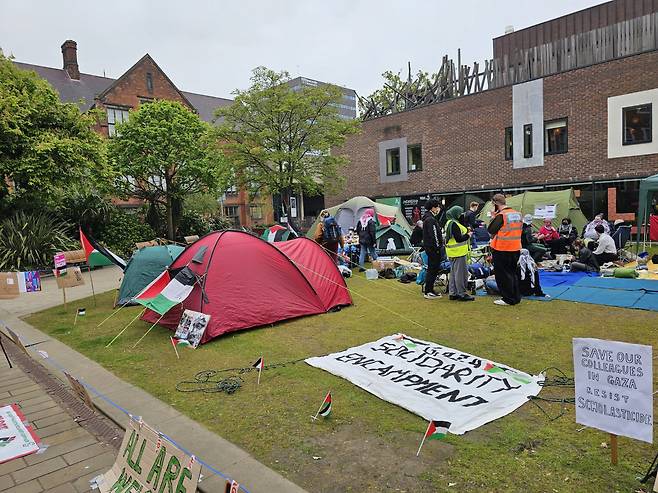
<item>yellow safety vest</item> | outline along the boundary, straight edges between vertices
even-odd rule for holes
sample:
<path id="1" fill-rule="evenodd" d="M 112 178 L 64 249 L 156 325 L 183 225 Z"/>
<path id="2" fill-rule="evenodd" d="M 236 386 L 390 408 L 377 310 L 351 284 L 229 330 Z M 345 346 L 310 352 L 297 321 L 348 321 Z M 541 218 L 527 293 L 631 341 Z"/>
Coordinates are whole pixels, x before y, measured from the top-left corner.
<path id="1" fill-rule="evenodd" d="M 446 253 L 448 258 L 452 258 L 461 257 L 468 255 L 470 247 L 470 238 L 462 242 L 457 242 L 453 235 L 446 244 Z M 459 228 L 462 235 L 468 231 L 466 227 L 459 223 L 453 220 L 449 220 L 446 224 L 445 228 L 447 232 L 451 226 L 451 223 L 455 222 Z"/>

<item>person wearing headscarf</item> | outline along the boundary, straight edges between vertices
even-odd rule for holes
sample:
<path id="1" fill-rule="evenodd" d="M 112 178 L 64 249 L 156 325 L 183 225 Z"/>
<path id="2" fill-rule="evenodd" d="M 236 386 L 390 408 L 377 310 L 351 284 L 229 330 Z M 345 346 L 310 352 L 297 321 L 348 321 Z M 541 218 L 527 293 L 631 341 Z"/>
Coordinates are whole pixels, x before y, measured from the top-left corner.
<path id="1" fill-rule="evenodd" d="M 573 244 L 578 236 L 578 232 L 576 227 L 572 223 L 571 219 L 567 217 L 562 219 L 561 224 L 558 229 L 558 233 L 560 237 L 561 241 L 561 251 L 558 253 L 566 253 L 567 249 L 573 250 Z"/>
<path id="2" fill-rule="evenodd" d="M 365 263 L 366 255 L 369 254 L 372 260 L 377 260 L 376 245 L 376 228 L 373 209 L 367 209 L 360 218 L 356 229 L 359 239 L 359 245 L 360 249 L 359 258 L 359 271 L 362 272 L 365 270 Z"/>
<path id="3" fill-rule="evenodd" d="M 449 280 L 449 300 L 472 301 L 476 298 L 466 293 L 468 278 L 467 257 L 470 250 L 470 234 L 467 228 L 460 223 L 459 219 L 463 212 L 462 206 L 452 206 L 446 213 L 447 221 L 445 227 L 446 247 L 446 253 L 451 265 Z"/>
<path id="4" fill-rule="evenodd" d="M 527 249 L 530 253 L 535 262 L 540 262 L 548 250 L 547 248 L 538 242 L 533 233 L 532 225 L 533 217 L 531 214 L 526 214 L 523 218 L 523 226 L 521 240 L 522 248 Z"/>
<path id="5" fill-rule="evenodd" d="M 547 296 L 542 290 L 540 285 L 539 272 L 536 264 L 530 253 L 527 249 L 521 249 L 518 265 L 519 286 L 522 296 L 534 296 L 545 297 Z"/>
<path id="6" fill-rule="evenodd" d="M 595 241 L 598 237 L 598 233 L 596 231 L 596 226 L 600 225 L 603 227 L 606 234 L 610 234 L 610 226 L 608 222 L 603 218 L 603 213 L 598 213 L 595 217 L 591 222 L 586 225 L 583 235 L 584 238 L 595 239 Z"/>
<path id="7" fill-rule="evenodd" d="M 421 220 L 416 221 L 416 222 L 410 238 L 410 242 L 412 246 L 417 247 L 422 246 L 423 230 L 423 221 Z"/>

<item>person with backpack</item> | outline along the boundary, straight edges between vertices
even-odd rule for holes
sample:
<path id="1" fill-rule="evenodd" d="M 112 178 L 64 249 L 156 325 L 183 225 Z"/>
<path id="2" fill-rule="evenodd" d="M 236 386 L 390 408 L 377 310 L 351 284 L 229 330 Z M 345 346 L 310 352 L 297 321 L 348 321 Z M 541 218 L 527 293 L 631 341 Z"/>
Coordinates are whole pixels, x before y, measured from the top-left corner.
<path id="1" fill-rule="evenodd" d="M 365 263 L 366 255 L 370 255 L 373 261 L 377 259 L 376 246 L 376 228 L 373 209 L 367 209 L 363 214 L 359 220 L 356 230 L 359 237 L 360 254 L 359 257 L 359 271 L 361 272 L 365 271 Z"/>
<path id="2" fill-rule="evenodd" d="M 326 249 L 326 250 L 337 264 L 338 258 L 338 247 L 344 247 L 344 240 L 341 229 L 336 220 L 327 210 L 323 210 L 320 215 L 320 219 L 317 225 L 316 232 L 314 238 L 316 242 Z"/>

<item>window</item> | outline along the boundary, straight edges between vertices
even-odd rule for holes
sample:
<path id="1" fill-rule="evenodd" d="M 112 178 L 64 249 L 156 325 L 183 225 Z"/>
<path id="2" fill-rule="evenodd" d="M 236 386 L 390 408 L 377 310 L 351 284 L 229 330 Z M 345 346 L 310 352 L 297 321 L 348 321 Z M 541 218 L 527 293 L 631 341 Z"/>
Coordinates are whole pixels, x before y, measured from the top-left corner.
<path id="1" fill-rule="evenodd" d="M 150 94 L 154 93 L 153 92 L 153 81 L 152 74 L 149 72 L 147 72 L 146 75 L 146 84 L 147 92 Z"/>
<path id="2" fill-rule="evenodd" d="M 250 215 L 252 219 L 262 219 L 263 217 L 263 213 L 262 206 L 258 205 L 250 205 Z"/>
<path id="3" fill-rule="evenodd" d="M 505 152 L 505 160 L 513 160 L 513 128 L 508 126 L 505 130 L 505 140 L 504 144 Z"/>
<path id="4" fill-rule="evenodd" d="M 150 97 L 139 97 L 140 105 L 143 104 L 153 103 L 154 99 Z"/>
<path id="5" fill-rule="evenodd" d="M 533 155 L 533 131 L 532 124 L 526 124 L 523 128 L 523 134 L 524 154 L 524 158 L 531 158 Z"/>
<path id="6" fill-rule="evenodd" d="M 645 104 L 637 106 L 622 108 L 623 116 L 623 145 L 632 145 L 652 142 L 652 104 Z"/>
<path id="7" fill-rule="evenodd" d="M 128 108 L 124 108 L 112 106 L 107 106 L 106 109 L 107 113 L 108 133 L 110 137 L 116 136 L 116 130 L 115 125 L 118 123 L 122 123 L 128 120 L 129 116 Z"/>
<path id="8" fill-rule="evenodd" d="M 407 169 L 409 172 L 418 171 L 422 171 L 422 149 L 421 144 L 415 144 L 407 147 Z"/>
<path id="9" fill-rule="evenodd" d="M 387 165 L 386 174 L 389 175 L 400 175 L 400 148 L 392 148 L 386 150 L 386 161 Z"/>
<path id="10" fill-rule="evenodd" d="M 566 119 L 562 119 L 546 122 L 545 123 L 545 146 L 544 151 L 546 155 L 553 154 L 566 153 L 568 150 L 568 128 Z"/>

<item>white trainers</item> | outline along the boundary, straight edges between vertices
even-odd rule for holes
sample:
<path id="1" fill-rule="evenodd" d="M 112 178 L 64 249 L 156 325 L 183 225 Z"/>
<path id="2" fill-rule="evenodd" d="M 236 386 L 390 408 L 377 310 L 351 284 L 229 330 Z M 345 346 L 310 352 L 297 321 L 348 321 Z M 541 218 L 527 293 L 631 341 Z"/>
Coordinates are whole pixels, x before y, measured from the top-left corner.
<path id="1" fill-rule="evenodd" d="M 498 299 L 494 301 L 494 304 L 501 306 L 511 306 L 502 299 Z"/>
<path id="2" fill-rule="evenodd" d="M 437 293 L 431 292 L 427 293 L 425 293 L 424 296 L 425 299 L 436 299 L 441 298 L 441 295 Z"/>

